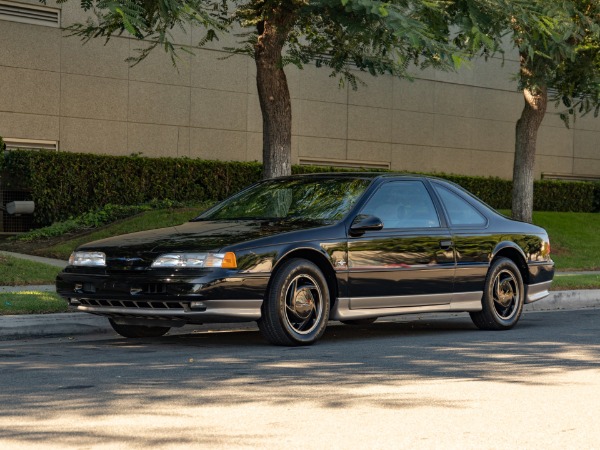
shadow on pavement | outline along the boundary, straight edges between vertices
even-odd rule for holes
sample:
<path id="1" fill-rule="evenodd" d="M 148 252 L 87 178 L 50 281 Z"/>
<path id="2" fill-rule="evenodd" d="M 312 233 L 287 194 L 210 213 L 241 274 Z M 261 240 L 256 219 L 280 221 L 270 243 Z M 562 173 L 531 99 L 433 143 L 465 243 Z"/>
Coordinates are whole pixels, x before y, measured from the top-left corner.
<path id="1" fill-rule="evenodd" d="M 80 419 L 111 414 L 125 407 L 134 414 L 145 414 L 161 408 L 180 408 L 267 403 L 273 405 L 286 405 L 303 402 L 327 408 L 343 408 L 372 403 L 381 407 L 402 409 L 436 405 L 449 408 L 464 408 L 462 403 L 414 395 L 396 395 L 398 387 L 418 383 L 475 380 L 537 385 L 539 375 L 600 367 L 599 310 L 527 314 L 516 328 L 507 332 L 485 332 L 476 330 L 467 317 L 399 322 L 378 322 L 369 326 L 331 326 L 316 346 L 291 348 L 269 346 L 255 331 L 187 334 L 153 339 L 129 340 L 119 338 L 100 340 L 59 341 L 36 345 L 35 341 L 12 349 L 8 344 L 0 347 L 0 380 L 3 386 L 0 396 L 0 417 L 22 425 L 0 430 L 0 438 L 39 442 L 45 439 L 44 433 L 27 427 L 27 422 L 41 415 L 76 414 Z M 89 430 L 85 436 L 72 433 L 63 437 L 80 445 L 90 442 L 112 442 L 110 430 Z M 144 446 L 160 446 L 161 442 L 149 438 L 137 444 Z M 208 434 L 205 443 L 223 442 Z"/>

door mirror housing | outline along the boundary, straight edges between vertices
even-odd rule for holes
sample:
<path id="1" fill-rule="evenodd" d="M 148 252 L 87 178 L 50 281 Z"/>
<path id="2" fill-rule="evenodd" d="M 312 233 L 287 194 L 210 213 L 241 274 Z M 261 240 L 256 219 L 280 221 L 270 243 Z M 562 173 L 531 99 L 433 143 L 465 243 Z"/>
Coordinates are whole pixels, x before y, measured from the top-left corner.
<path id="1" fill-rule="evenodd" d="M 358 215 L 353 221 L 350 227 L 350 235 L 358 235 L 362 234 L 367 231 L 377 231 L 383 229 L 383 223 L 381 219 L 375 216 L 371 215 Z"/>

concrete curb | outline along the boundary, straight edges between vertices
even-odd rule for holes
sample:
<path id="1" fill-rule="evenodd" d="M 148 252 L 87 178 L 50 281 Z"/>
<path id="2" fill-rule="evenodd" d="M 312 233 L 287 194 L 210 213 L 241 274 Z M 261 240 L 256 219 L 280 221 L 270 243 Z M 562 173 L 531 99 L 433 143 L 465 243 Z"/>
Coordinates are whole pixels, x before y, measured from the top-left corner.
<path id="1" fill-rule="evenodd" d="M 577 309 L 596 308 L 600 307 L 600 290 L 575 290 L 571 291 L 552 291 L 549 296 L 539 301 L 525 306 L 525 311 L 545 311 L 568 310 Z"/>
<path id="2" fill-rule="evenodd" d="M 0 316 L 0 340 L 8 340 L 35 337 L 50 336 L 65 336 L 107 333 L 110 326 L 106 318 L 83 313 L 75 312 L 77 313 L 61 313 L 51 314 L 29 315 Z"/>
<path id="3" fill-rule="evenodd" d="M 19 292 L 27 291 L 50 292 L 56 292 L 56 285 L 26 285 L 24 286 L 0 286 L 0 293 L 4 293 Z"/>
<path id="4" fill-rule="evenodd" d="M 114 333 L 106 318 L 84 313 L 76 312 L 74 313 L 62 313 L 42 315 L 26 315 L 0 316 L 0 340 L 10 340 L 35 337 L 62 336 L 69 336 Z M 549 296 L 542 300 L 525 306 L 525 311 L 553 311 L 595 308 L 600 308 L 600 290 L 580 290 L 576 291 L 553 291 Z M 208 332 L 230 331 L 237 330 L 253 330 L 257 329 L 256 323 L 209 324 L 198 326 L 188 326 L 172 330 L 171 334 L 189 333 L 193 330 Z M 424 314 L 417 314 L 421 317 L 444 318 L 456 317 L 456 313 L 439 313 L 434 315 Z"/>

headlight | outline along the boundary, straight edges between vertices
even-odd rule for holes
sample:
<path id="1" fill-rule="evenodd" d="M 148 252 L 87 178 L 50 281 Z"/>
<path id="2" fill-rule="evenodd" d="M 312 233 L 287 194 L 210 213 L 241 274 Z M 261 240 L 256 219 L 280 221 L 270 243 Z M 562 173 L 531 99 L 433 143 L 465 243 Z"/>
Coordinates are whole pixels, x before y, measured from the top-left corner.
<path id="1" fill-rule="evenodd" d="M 226 253 L 174 253 L 161 255 L 153 262 L 151 267 L 155 268 L 166 267 L 193 268 L 213 267 L 224 268 L 237 268 L 236 255 L 232 252 L 228 252 Z"/>
<path id="2" fill-rule="evenodd" d="M 69 259 L 69 264 L 73 266 L 106 266 L 106 257 L 105 253 L 101 252 L 93 252 L 77 251 L 72 253 Z"/>

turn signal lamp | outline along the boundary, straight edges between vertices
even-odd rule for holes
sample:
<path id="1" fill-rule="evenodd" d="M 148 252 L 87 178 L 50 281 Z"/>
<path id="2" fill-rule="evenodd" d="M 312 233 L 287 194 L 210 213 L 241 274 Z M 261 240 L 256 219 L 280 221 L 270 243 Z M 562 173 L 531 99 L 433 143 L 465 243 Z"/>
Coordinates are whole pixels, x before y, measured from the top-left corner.
<path id="1" fill-rule="evenodd" d="M 232 269 L 237 268 L 237 262 L 235 254 L 232 252 L 228 252 L 224 254 L 224 255 L 221 267 L 224 268 Z"/>

